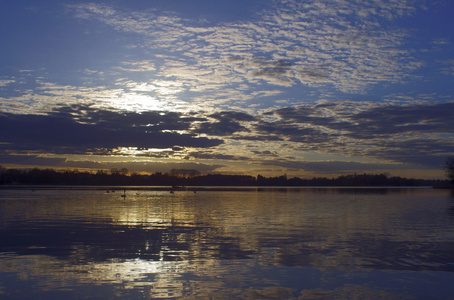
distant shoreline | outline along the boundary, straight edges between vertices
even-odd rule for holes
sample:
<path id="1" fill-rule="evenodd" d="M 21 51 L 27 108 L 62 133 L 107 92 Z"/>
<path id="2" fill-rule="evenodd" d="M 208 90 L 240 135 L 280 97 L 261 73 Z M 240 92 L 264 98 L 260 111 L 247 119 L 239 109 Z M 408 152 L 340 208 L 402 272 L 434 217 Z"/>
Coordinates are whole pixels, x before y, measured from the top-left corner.
<path id="1" fill-rule="evenodd" d="M 160 172 L 146 175 L 131 173 L 126 170 L 106 172 L 101 170 L 95 173 L 83 172 L 75 170 L 58 171 L 51 169 L 35 169 L 24 170 L 0 168 L 0 187 L 14 188 L 31 186 L 35 189 L 42 187 L 51 186 L 55 189 L 64 187 L 68 188 L 83 187 L 102 187 L 99 189 L 116 189 L 136 187 L 156 187 L 156 189 L 181 189 L 185 187 L 192 187 L 196 188 L 205 187 L 282 187 L 391 187 L 425 187 L 448 188 L 452 184 L 447 180 L 431 180 L 397 177 L 384 174 L 360 174 L 342 175 L 335 178 L 315 177 L 309 179 L 305 178 L 293 177 L 288 178 L 286 174 L 275 177 L 265 177 L 260 174 L 256 176 L 244 175 L 210 174 L 199 174 L 194 170 L 176 170 L 179 172 L 164 173 Z"/>
<path id="2" fill-rule="evenodd" d="M 434 187 L 430 186 L 186 186 L 182 187 L 162 186 L 116 186 L 108 185 L 104 186 L 82 185 L 22 185 L 19 184 L 15 185 L 0 185 L 0 190 L 78 190 L 96 190 L 110 192 L 116 192 L 126 190 L 162 191 L 224 191 L 222 190 L 230 191 L 239 190 L 237 191 L 258 190 L 281 190 L 288 189 L 286 190 L 309 189 L 430 189 Z"/>

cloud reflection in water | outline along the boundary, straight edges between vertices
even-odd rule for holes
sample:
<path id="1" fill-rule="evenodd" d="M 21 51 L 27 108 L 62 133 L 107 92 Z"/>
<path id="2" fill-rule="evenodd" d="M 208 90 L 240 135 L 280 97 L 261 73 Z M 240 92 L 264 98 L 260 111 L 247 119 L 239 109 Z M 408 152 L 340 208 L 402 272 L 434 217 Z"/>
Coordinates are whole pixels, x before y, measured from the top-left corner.
<path id="1" fill-rule="evenodd" d="M 113 297 L 152 297 L 156 298 L 189 297 L 228 297 L 232 295 L 242 298 L 276 297 L 285 298 L 316 294 L 333 295 L 364 293 L 372 295 L 375 289 L 391 296 L 390 284 L 404 272 L 409 279 L 409 287 L 415 287 L 420 277 L 431 273 L 427 282 L 442 284 L 439 277 L 453 278 L 452 249 L 454 245 L 447 237 L 454 232 L 453 220 L 449 215 L 449 196 L 430 190 L 402 190 L 306 189 L 286 189 L 263 191 L 251 189 L 243 191 L 202 191 L 198 193 L 180 192 L 171 195 L 163 191 L 130 191 L 126 201 L 114 193 L 106 194 L 102 191 L 2 191 L 0 198 L 1 217 L 0 244 L 1 293 L 17 293 L 24 284 L 34 286 L 33 296 L 55 293 L 83 294 L 89 291 Z"/>

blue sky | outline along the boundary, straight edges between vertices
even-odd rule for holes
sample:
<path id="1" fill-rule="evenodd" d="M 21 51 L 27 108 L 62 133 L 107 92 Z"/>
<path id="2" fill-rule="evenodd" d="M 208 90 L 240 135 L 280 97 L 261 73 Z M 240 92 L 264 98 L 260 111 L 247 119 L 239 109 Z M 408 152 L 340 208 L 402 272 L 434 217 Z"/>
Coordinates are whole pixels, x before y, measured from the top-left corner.
<path id="1" fill-rule="evenodd" d="M 173 168 L 197 169 L 204 173 L 221 173 L 258 175 L 325 176 L 363 172 L 425 178 L 443 178 L 442 162 L 454 152 L 454 73 L 453 20 L 454 5 L 451 1 L 353 0 L 210 1 L 206 0 L 112 1 L 24 1 L 3 1 L 0 5 L 0 121 L 3 129 L 0 135 L 0 164 L 6 167 L 39 167 L 93 169 L 127 168 L 136 172 L 165 172 Z"/>

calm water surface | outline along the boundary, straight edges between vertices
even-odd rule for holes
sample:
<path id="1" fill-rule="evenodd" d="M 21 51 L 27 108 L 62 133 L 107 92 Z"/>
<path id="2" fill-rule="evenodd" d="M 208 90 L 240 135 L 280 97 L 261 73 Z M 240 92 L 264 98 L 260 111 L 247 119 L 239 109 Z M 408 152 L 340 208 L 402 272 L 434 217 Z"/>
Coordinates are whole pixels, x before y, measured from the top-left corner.
<path id="1" fill-rule="evenodd" d="M 425 189 L 284 188 L 280 189 L 255 189 L 186 191 L 128 190 L 125 199 L 120 191 L 88 190 L 0 190 L 0 298 L 23 299 L 143 299 L 155 298 L 222 299 L 440 299 L 454 299 L 454 197 L 452 191 Z"/>

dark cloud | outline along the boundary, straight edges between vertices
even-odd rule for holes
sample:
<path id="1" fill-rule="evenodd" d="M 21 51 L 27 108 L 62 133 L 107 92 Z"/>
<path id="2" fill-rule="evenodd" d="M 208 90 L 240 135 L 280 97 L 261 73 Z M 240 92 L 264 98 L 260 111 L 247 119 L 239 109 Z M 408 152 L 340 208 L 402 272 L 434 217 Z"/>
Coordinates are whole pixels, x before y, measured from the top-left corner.
<path id="1" fill-rule="evenodd" d="M 234 56 L 230 56 L 228 59 L 228 61 L 233 62 L 240 62 L 246 60 L 242 57 L 237 55 L 232 55 Z"/>
<path id="2" fill-rule="evenodd" d="M 287 123 L 296 124 L 304 124 L 308 125 L 312 128 L 316 126 L 321 126 L 328 129 L 338 131 L 345 131 L 344 135 L 358 139 L 370 139 L 380 137 L 382 138 L 404 133 L 415 132 L 442 133 L 454 133 L 454 103 L 433 104 L 419 105 L 409 105 L 405 106 L 397 105 L 377 106 L 369 108 L 363 108 L 359 102 L 354 108 L 353 104 L 345 105 L 345 103 L 325 103 L 320 105 L 310 105 L 284 108 L 274 111 L 274 114 L 278 116 Z M 326 109 L 334 113 L 327 115 L 324 111 Z M 355 112 L 355 108 L 360 110 L 359 112 Z"/>
<path id="3" fill-rule="evenodd" d="M 402 166 L 395 164 L 362 163 L 358 162 L 348 161 L 299 161 L 279 159 L 280 160 L 265 160 L 261 161 L 261 165 L 268 165 L 277 166 L 285 168 L 290 171 L 302 171 L 300 170 L 323 173 L 354 172 L 362 172 L 382 170 L 387 170 L 398 169 L 402 168 Z"/>
<path id="4" fill-rule="evenodd" d="M 284 140 L 298 143 L 292 147 L 303 151 L 313 151 L 353 156 L 365 157 L 417 165 L 424 167 L 440 168 L 441 163 L 446 155 L 454 152 L 454 143 L 451 138 L 454 133 L 454 103 L 429 104 L 364 106 L 359 103 L 332 102 L 315 105 L 306 105 L 295 107 L 289 107 L 268 112 L 263 116 L 275 116 L 278 120 L 271 122 L 259 121 L 255 127 L 260 136 L 278 137 Z"/>
<path id="5" fill-rule="evenodd" d="M 255 64 L 259 65 L 258 66 L 258 70 L 253 71 L 253 76 L 260 77 L 275 76 L 279 76 L 287 73 L 290 68 L 292 67 L 292 63 L 288 61 L 281 60 L 272 62 L 264 60 L 255 60 Z"/>
<path id="6" fill-rule="evenodd" d="M 250 115 L 242 112 L 228 111 L 221 111 L 223 112 L 216 113 L 209 115 L 211 117 L 216 119 L 220 121 L 230 120 L 243 121 L 252 121 L 256 120 L 256 117 Z"/>
<path id="7" fill-rule="evenodd" d="M 275 157 L 279 157 L 279 156 L 276 152 L 272 152 L 268 150 L 264 151 L 260 151 L 254 150 L 255 151 L 250 151 L 253 153 L 260 156 L 266 156 Z"/>
<path id="8" fill-rule="evenodd" d="M 209 122 L 205 122 L 198 125 L 197 130 L 197 131 L 201 133 L 205 133 L 209 135 L 220 136 L 228 136 L 233 134 L 237 132 L 245 131 L 249 131 L 244 127 L 239 122 L 226 120 L 221 120 L 223 121 L 213 123 Z"/>
<path id="9" fill-rule="evenodd" d="M 315 152 L 350 157 L 360 157 L 398 163 L 390 164 L 386 168 L 414 166 L 439 169 L 445 157 L 454 153 L 454 103 L 399 105 L 379 105 L 350 102 L 328 102 L 320 104 L 310 104 L 279 109 L 256 116 L 236 111 L 222 111 L 201 117 L 204 112 L 188 113 L 157 111 L 139 113 L 110 111 L 83 106 L 64 107 L 47 115 L 19 115 L 6 113 L 0 114 L 0 127 L 8 129 L 0 131 L 0 163 L 10 162 L 15 159 L 24 164 L 30 156 L 20 158 L 18 154 L 52 153 L 57 154 L 81 154 L 90 153 L 110 155 L 119 154 L 118 147 L 130 147 L 140 150 L 159 148 L 168 150 L 154 153 L 144 151 L 139 156 L 165 158 L 177 155 L 187 158 L 214 160 L 252 160 L 256 155 L 276 159 L 263 162 L 284 167 L 324 171 L 324 163 L 300 162 L 279 156 L 279 151 L 274 152 L 254 149 L 249 158 L 226 152 L 206 151 L 204 149 L 220 145 L 224 140 L 210 136 L 240 141 L 259 141 L 266 142 L 285 141 L 286 145 L 278 145 L 290 150 Z M 332 162 L 325 162 L 335 169 L 360 170 L 383 169 L 385 165 Z M 196 151 L 185 153 L 185 148 L 200 148 Z M 40 161 L 37 165 L 60 163 Z M 209 137 L 198 137 L 204 133 Z M 175 132 L 181 130 L 186 133 L 182 134 Z"/>
<path id="10" fill-rule="evenodd" d="M 41 157 L 34 155 L 18 155 L 4 154 L 0 154 L 0 160 L 1 164 L 10 165 L 16 165 L 39 166 L 62 166 L 66 163 L 66 158 L 57 158 Z"/>
<path id="11" fill-rule="evenodd" d="M 254 135 L 244 136 L 237 136 L 231 137 L 232 139 L 237 140 L 257 141 L 269 141 L 267 142 L 274 141 L 281 141 L 285 140 L 281 137 L 273 135 L 269 135 L 263 134 L 265 135 L 260 135 L 256 132 L 254 132 Z"/>
<path id="12" fill-rule="evenodd" d="M 371 147 L 362 153 L 361 154 L 368 157 L 379 158 L 386 158 L 389 160 L 403 163 L 416 165 L 420 168 L 428 168 L 426 167 L 442 169 L 443 162 L 444 162 L 448 153 L 454 153 L 454 141 L 412 139 L 411 140 L 399 141 L 385 141 L 379 146 Z"/>
<path id="13" fill-rule="evenodd" d="M 233 160 L 231 161 L 238 160 L 250 160 L 250 158 L 249 157 L 239 156 L 224 154 L 208 152 L 190 152 L 186 158 L 187 159 L 191 158 L 202 159 L 206 159 L 210 160 L 214 159 L 219 160 Z"/>
<path id="14" fill-rule="evenodd" d="M 351 126 L 351 136 L 358 138 L 366 138 L 377 135 L 389 135 L 414 132 L 441 133 L 454 133 L 454 103 L 444 103 L 440 104 L 431 104 L 423 105 L 401 106 L 393 105 L 391 106 L 377 107 L 355 114 L 350 117 L 351 122 L 357 124 L 355 127 Z"/>
<path id="15" fill-rule="evenodd" d="M 255 121 L 256 118 L 248 114 L 240 112 L 230 111 L 225 111 L 209 115 L 208 116 L 215 119 L 219 121 L 213 122 L 204 122 L 199 125 L 197 131 L 201 133 L 205 133 L 210 135 L 221 136 L 228 136 L 233 134 L 237 132 L 246 132 L 250 131 L 239 122 L 248 122 Z"/>
<path id="16" fill-rule="evenodd" d="M 286 141 L 290 142 L 287 147 L 302 151 L 310 151 L 354 157 L 365 157 L 399 163 L 400 167 L 404 164 L 417 165 L 422 168 L 439 168 L 445 156 L 454 152 L 454 143 L 451 138 L 454 131 L 454 103 L 401 105 L 364 105 L 359 102 L 328 102 L 320 104 L 311 104 L 294 107 L 288 107 L 265 113 L 261 116 L 255 117 L 235 112 L 225 112 L 209 115 L 220 122 L 206 122 L 198 129 L 202 132 L 241 140 L 274 141 Z M 251 130 L 247 135 L 232 135 L 245 129 L 239 122 L 249 122 Z M 368 170 L 379 165 L 356 165 L 361 169 Z M 212 154 L 208 155 L 204 154 L 204 158 L 218 159 L 216 155 Z M 338 168 L 345 168 L 340 163 L 328 162 Z M 268 155 L 264 152 L 255 151 L 256 155 Z M 275 117 L 274 121 L 264 121 L 270 117 Z M 289 164 L 297 167 L 296 161 Z M 233 157 L 224 157 L 223 159 L 236 159 Z M 353 168 L 357 167 L 352 163 L 348 163 Z M 322 165 L 318 162 L 314 168 Z M 386 168 L 394 168 L 393 164 Z M 310 166 L 306 162 L 304 167 Z"/>
<path id="17" fill-rule="evenodd" d="M 131 172 L 166 172 L 172 169 L 195 169 L 203 173 L 208 173 L 214 171 L 223 166 L 219 165 L 208 164 L 189 162 L 176 163 L 144 162 L 101 162 L 86 160 L 79 161 L 69 160 L 66 158 L 50 158 L 33 155 L 0 155 L 0 162 L 5 165 L 22 165 L 27 167 L 34 166 L 61 169 L 83 169 L 106 170 L 126 168 Z"/>
<path id="18" fill-rule="evenodd" d="M 350 131 L 351 134 L 359 138 L 369 138 L 369 136 L 382 135 L 416 131 L 454 133 L 454 103 L 430 104 L 423 105 L 419 104 L 403 106 L 399 105 L 376 106 L 369 108 L 363 108 L 359 102 L 356 107 L 360 110 L 356 113 L 353 104 L 347 105 L 343 103 L 326 103 L 321 105 L 292 107 L 276 110 L 274 113 L 284 120 L 291 121 L 298 123 L 306 123 L 315 126 L 323 126 L 335 130 L 343 130 Z M 328 109 L 334 113 L 328 116 L 323 109 Z"/>
<path id="19" fill-rule="evenodd" d="M 114 168 L 119 169 L 123 168 L 127 168 L 131 172 L 147 172 L 151 173 L 160 172 L 168 172 L 173 169 L 193 169 L 197 170 L 203 174 L 209 173 L 214 171 L 224 166 L 217 164 L 208 164 L 189 162 L 185 161 L 180 163 L 167 163 L 153 162 L 149 163 L 145 162 L 106 162 L 100 163 L 88 161 L 68 161 L 65 165 L 69 168 L 82 168 L 83 165 L 85 168 L 98 169 L 105 169 L 110 170 Z"/>
<path id="20" fill-rule="evenodd" d="M 93 151 L 97 149 L 110 149 L 121 147 L 154 148 L 193 147 L 205 148 L 220 145 L 224 141 L 217 139 L 211 139 L 203 137 L 198 138 L 196 133 L 178 134 L 172 130 L 188 130 L 194 121 L 198 121 L 202 119 L 170 112 L 158 112 L 128 113 L 108 111 L 78 106 L 80 107 L 66 107 L 46 115 L 18 115 L 4 113 L 0 115 L 0 127 L 9 129 L 0 131 L 0 138 L 2 142 L 7 143 L 9 149 L 37 150 L 58 153 L 83 153 Z"/>
<path id="21" fill-rule="evenodd" d="M 264 135 L 273 135 L 278 138 L 288 140 L 293 142 L 302 143 L 319 143 L 328 141 L 332 137 L 328 134 L 324 133 L 318 129 L 309 127 L 305 127 L 305 128 L 298 126 L 298 124 L 290 122 L 287 120 L 282 121 L 268 122 L 263 121 L 254 126 L 259 134 Z"/>
<path id="22" fill-rule="evenodd" d="M 165 111 L 148 111 L 139 113 L 133 112 L 122 112 L 107 110 L 102 110 L 87 106 L 77 106 L 60 107 L 57 111 L 48 115 L 55 116 L 63 118 L 73 119 L 79 122 L 87 124 L 102 124 L 104 128 L 116 130 L 120 128 L 137 127 L 141 127 L 146 128 L 148 132 L 152 131 L 157 132 L 164 130 L 188 130 L 193 121 L 204 121 L 207 119 L 203 118 L 193 117 L 193 113 L 188 113 L 187 115 L 183 115 L 180 113 Z"/>
<path id="23" fill-rule="evenodd" d="M 311 125 L 311 127 L 318 126 L 322 126 L 328 128 L 339 127 L 343 128 L 352 125 L 348 122 L 342 121 L 337 117 L 333 116 L 327 116 L 323 111 L 324 106 L 314 105 L 311 106 L 307 105 L 308 106 L 289 107 L 277 110 L 273 113 L 278 116 L 281 120 L 285 120 L 286 123 L 297 124 L 304 124 Z M 337 114 L 342 113 L 342 108 L 333 107 L 330 109 L 334 110 Z"/>
<path id="24" fill-rule="evenodd" d="M 326 67 L 318 67 L 320 68 L 302 70 L 298 72 L 301 77 L 310 79 L 311 80 L 315 82 L 323 82 L 328 80 L 330 73 L 328 68 Z"/>

